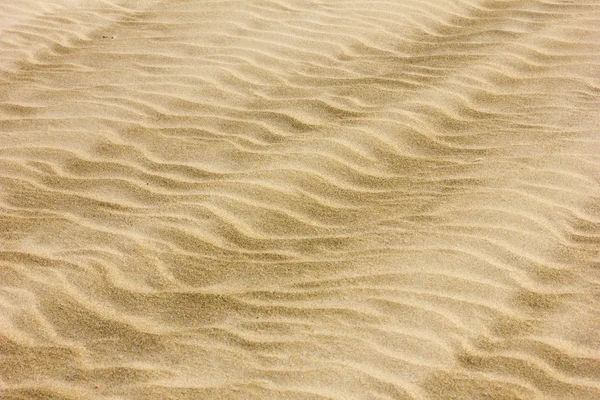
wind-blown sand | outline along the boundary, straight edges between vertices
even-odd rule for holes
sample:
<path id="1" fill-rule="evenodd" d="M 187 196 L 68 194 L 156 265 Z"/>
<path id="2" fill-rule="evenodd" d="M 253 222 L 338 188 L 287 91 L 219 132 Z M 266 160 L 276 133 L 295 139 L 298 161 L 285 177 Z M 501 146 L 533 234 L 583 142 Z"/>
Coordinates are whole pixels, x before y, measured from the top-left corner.
<path id="1" fill-rule="evenodd" d="M 600 4 L 594 1 L 428 0 L 386 1 L 222 0 L 2 0 L 0 12 L 0 399 L 600 399 Z"/>

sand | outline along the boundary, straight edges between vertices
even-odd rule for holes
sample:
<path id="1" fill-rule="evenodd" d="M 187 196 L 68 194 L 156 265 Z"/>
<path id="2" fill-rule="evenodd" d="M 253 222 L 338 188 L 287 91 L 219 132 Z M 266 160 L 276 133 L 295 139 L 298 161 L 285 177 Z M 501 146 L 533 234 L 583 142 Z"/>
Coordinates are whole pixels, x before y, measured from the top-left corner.
<path id="1" fill-rule="evenodd" d="M 600 4 L 594 1 L 458 0 L 355 1 L 331 0 L 3 0 L 0 5 L 0 399 L 600 399 Z"/>

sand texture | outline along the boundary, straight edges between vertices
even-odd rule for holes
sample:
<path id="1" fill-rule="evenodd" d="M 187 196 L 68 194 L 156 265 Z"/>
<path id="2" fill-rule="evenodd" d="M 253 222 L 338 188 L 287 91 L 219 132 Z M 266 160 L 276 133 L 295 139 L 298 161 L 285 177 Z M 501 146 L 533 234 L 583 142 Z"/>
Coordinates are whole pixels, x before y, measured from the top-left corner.
<path id="1" fill-rule="evenodd" d="M 1 0 L 0 5 L 0 399 L 137 400 L 190 399 L 537 399 L 600 400 L 600 2 L 593 0 Z"/>

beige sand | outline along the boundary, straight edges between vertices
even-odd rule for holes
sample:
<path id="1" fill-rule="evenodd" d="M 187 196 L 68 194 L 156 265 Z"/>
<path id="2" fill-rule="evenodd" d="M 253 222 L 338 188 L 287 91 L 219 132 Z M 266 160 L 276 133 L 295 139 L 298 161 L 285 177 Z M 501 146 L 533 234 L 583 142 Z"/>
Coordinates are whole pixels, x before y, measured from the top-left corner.
<path id="1" fill-rule="evenodd" d="M 2 0 L 0 14 L 0 399 L 599 399 L 600 392 L 600 4 L 594 1 L 458 0 L 352 1 L 336 0 Z"/>

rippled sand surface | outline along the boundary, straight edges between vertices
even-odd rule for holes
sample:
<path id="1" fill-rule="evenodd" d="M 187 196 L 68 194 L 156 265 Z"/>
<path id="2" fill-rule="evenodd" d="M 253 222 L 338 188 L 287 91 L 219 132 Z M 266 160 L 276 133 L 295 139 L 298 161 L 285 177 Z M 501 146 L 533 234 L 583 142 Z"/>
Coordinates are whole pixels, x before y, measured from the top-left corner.
<path id="1" fill-rule="evenodd" d="M 404 1 L 334 0 L 3 0 L 0 5 L 0 399 L 600 399 L 600 3 L 590 0 L 408 0 Z"/>

